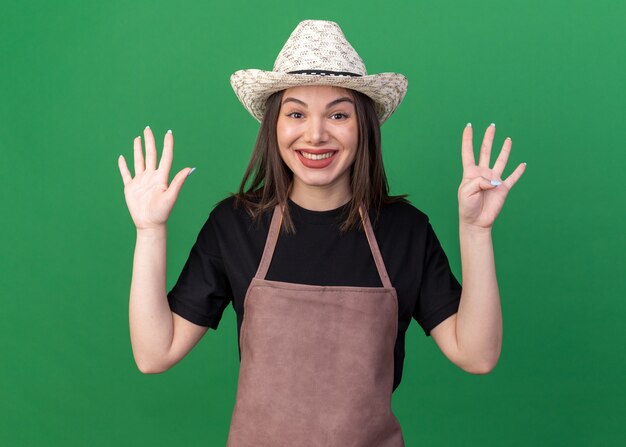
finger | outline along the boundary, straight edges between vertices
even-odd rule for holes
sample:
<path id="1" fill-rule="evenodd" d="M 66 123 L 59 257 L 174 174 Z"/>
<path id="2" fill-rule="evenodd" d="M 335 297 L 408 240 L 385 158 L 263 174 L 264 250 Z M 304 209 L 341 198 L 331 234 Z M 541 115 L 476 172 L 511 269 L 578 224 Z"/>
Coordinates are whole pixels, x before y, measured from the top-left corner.
<path id="1" fill-rule="evenodd" d="M 189 168 L 185 168 L 178 173 L 174 178 L 171 183 L 168 189 L 166 194 L 169 196 L 169 200 L 173 203 L 175 202 L 184 183 L 187 178 L 195 168 L 193 169 Z"/>
<path id="2" fill-rule="evenodd" d="M 506 185 L 508 189 L 511 189 L 516 183 L 525 171 L 526 167 L 526 163 L 522 163 L 513 171 L 515 172 L 511 173 L 508 178 L 504 180 L 504 184 Z"/>
<path id="3" fill-rule="evenodd" d="M 462 161 L 464 170 L 469 168 L 475 166 L 475 160 L 473 152 L 472 141 L 472 128 L 471 123 L 468 123 L 464 129 L 462 137 Z"/>
<path id="4" fill-rule="evenodd" d="M 490 158 L 492 145 L 495 133 L 495 124 L 491 123 L 488 127 L 485 133 L 481 146 L 478 166 L 480 167 L 489 168 L 490 162 Z"/>
<path id="5" fill-rule="evenodd" d="M 462 192 L 463 196 L 469 197 L 475 194 L 485 190 L 490 190 L 496 188 L 498 185 L 491 181 L 491 180 L 484 177 L 476 177 L 467 182 L 463 187 Z"/>
<path id="6" fill-rule="evenodd" d="M 118 158 L 118 164 L 123 182 L 124 186 L 132 180 L 132 176 L 127 166 L 125 159 L 122 154 Z"/>
<path id="7" fill-rule="evenodd" d="M 159 165 L 159 170 L 163 170 L 167 177 L 171 168 L 173 157 L 173 147 L 174 143 L 172 131 L 168 130 L 164 138 L 164 144 L 160 162 Z"/>
<path id="8" fill-rule="evenodd" d="M 151 170 L 156 170 L 156 162 L 157 156 L 155 142 L 153 134 L 149 126 L 144 129 L 144 134 L 146 154 L 146 169 Z"/>
<path id="9" fill-rule="evenodd" d="M 145 167 L 142 149 L 141 138 L 142 137 L 138 136 L 134 140 L 134 165 L 135 175 L 143 173 L 145 169 Z"/>
<path id="10" fill-rule="evenodd" d="M 507 137 L 504 143 L 501 151 L 494 165 L 493 170 L 494 175 L 499 178 L 501 177 L 509 157 L 512 144 L 510 137 Z"/>

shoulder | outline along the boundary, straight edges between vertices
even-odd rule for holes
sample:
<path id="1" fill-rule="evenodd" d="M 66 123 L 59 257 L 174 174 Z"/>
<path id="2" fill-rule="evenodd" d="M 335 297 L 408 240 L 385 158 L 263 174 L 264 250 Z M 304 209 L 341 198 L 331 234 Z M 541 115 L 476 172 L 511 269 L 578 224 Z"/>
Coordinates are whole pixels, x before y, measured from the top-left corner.
<path id="1" fill-rule="evenodd" d="M 198 235 L 198 240 L 207 252 L 216 252 L 225 244 L 229 244 L 242 239 L 252 226 L 252 219 L 242 206 L 236 203 L 235 197 L 230 196 L 221 200 L 214 205 L 200 231 Z"/>
<path id="2" fill-rule="evenodd" d="M 222 229 L 231 226 L 236 222 L 246 218 L 246 214 L 242 207 L 237 205 L 234 197 L 231 196 L 221 200 L 215 204 L 213 206 L 205 222 L 202 227 L 200 234 L 214 234 Z"/>
<path id="3" fill-rule="evenodd" d="M 422 211 L 405 199 L 384 205 L 378 211 L 374 210 L 370 211 L 370 217 L 375 224 L 375 227 L 381 226 L 389 229 L 393 228 L 394 230 L 419 229 L 425 228 L 428 224 L 429 220 L 428 216 Z"/>
<path id="4" fill-rule="evenodd" d="M 247 211 L 244 205 L 234 196 L 230 196 L 216 203 L 208 219 L 220 222 L 229 222 L 235 220 L 251 221 L 252 217 Z"/>
<path id="5" fill-rule="evenodd" d="M 268 224 L 272 214 L 265 213 L 257 219 L 253 217 L 244 204 L 234 196 L 230 196 L 217 203 L 211 212 L 208 219 L 207 224 L 212 227 L 218 232 L 236 233 L 262 231 Z"/>
<path id="6" fill-rule="evenodd" d="M 227 218 L 231 218 L 235 215 L 238 214 L 237 211 L 242 209 L 243 207 L 237 203 L 235 196 L 230 196 L 224 199 L 223 199 L 216 203 L 210 214 L 210 218 L 217 219 Z"/>

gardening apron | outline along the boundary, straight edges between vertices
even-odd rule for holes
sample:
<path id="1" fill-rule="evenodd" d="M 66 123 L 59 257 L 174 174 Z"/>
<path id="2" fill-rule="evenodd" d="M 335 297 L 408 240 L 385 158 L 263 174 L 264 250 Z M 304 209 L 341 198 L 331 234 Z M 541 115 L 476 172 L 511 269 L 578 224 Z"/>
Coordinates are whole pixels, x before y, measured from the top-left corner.
<path id="1" fill-rule="evenodd" d="M 265 280 L 271 262 L 282 220 L 282 208 L 277 206 L 274 212 L 264 250 L 257 272 L 250 284 L 244 303 L 244 316 L 240 333 L 241 359 L 236 400 L 228 440 L 227 447 L 400 447 L 404 446 L 400 425 L 390 409 L 394 374 L 394 350 L 397 333 L 398 307 L 396 293 L 387 274 L 367 213 L 361 209 L 361 215 L 368 241 L 383 287 L 319 286 Z"/>

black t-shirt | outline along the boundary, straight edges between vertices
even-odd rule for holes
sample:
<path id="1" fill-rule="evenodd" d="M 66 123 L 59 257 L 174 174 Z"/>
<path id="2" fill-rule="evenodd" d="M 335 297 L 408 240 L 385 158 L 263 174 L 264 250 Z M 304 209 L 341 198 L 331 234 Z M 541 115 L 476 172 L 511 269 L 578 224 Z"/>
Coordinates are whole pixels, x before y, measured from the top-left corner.
<path id="1" fill-rule="evenodd" d="M 232 302 L 237 315 L 238 333 L 243 320 L 244 300 L 249 285 L 257 270 L 267 237 L 272 212 L 268 212 L 258 221 L 253 221 L 243 207 L 234 208 L 234 198 L 230 197 L 219 203 L 212 212 L 200 232 L 177 282 L 167 296 L 171 311 L 194 323 L 216 329 L 226 307 Z M 462 288 L 451 271 L 447 258 L 425 214 L 406 202 L 397 202 L 382 207 L 378 215 L 370 212 L 370 218 L 389 277 L 398 297 L 398 333 L 394 355 L 394 391 L 400 383 L 405 353 L 405 334 L 412 317 L 420 324 L 426 335 L 443 320 L 457 312 Z M 346 205 L 331 211 L 309 211 L 289 200 L 288 206 L 296 230 L 295 234 L 280 233 L 266 280 L 316 285 L 382 287 L 381 282 L 364 232 L 357 228 L 341 234 L 339 225 L 345 217 Z"/>

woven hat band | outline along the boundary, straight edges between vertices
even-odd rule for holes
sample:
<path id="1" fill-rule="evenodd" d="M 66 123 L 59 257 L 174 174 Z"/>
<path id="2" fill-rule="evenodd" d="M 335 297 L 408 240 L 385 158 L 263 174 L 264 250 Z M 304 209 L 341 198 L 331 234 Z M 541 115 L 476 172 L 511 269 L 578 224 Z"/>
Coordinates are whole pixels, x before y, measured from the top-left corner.
<path id="1" fill-rule="evenodd" d="M 348 72 L 335 71 L 323 70 L 298 70 L 294 71 L 291 71 L 287 74 L 304 74 L 308 75 L 331 76 L 339 76 L 358 77 L 362 77 L 362 75 L 354 73 Z"/>

